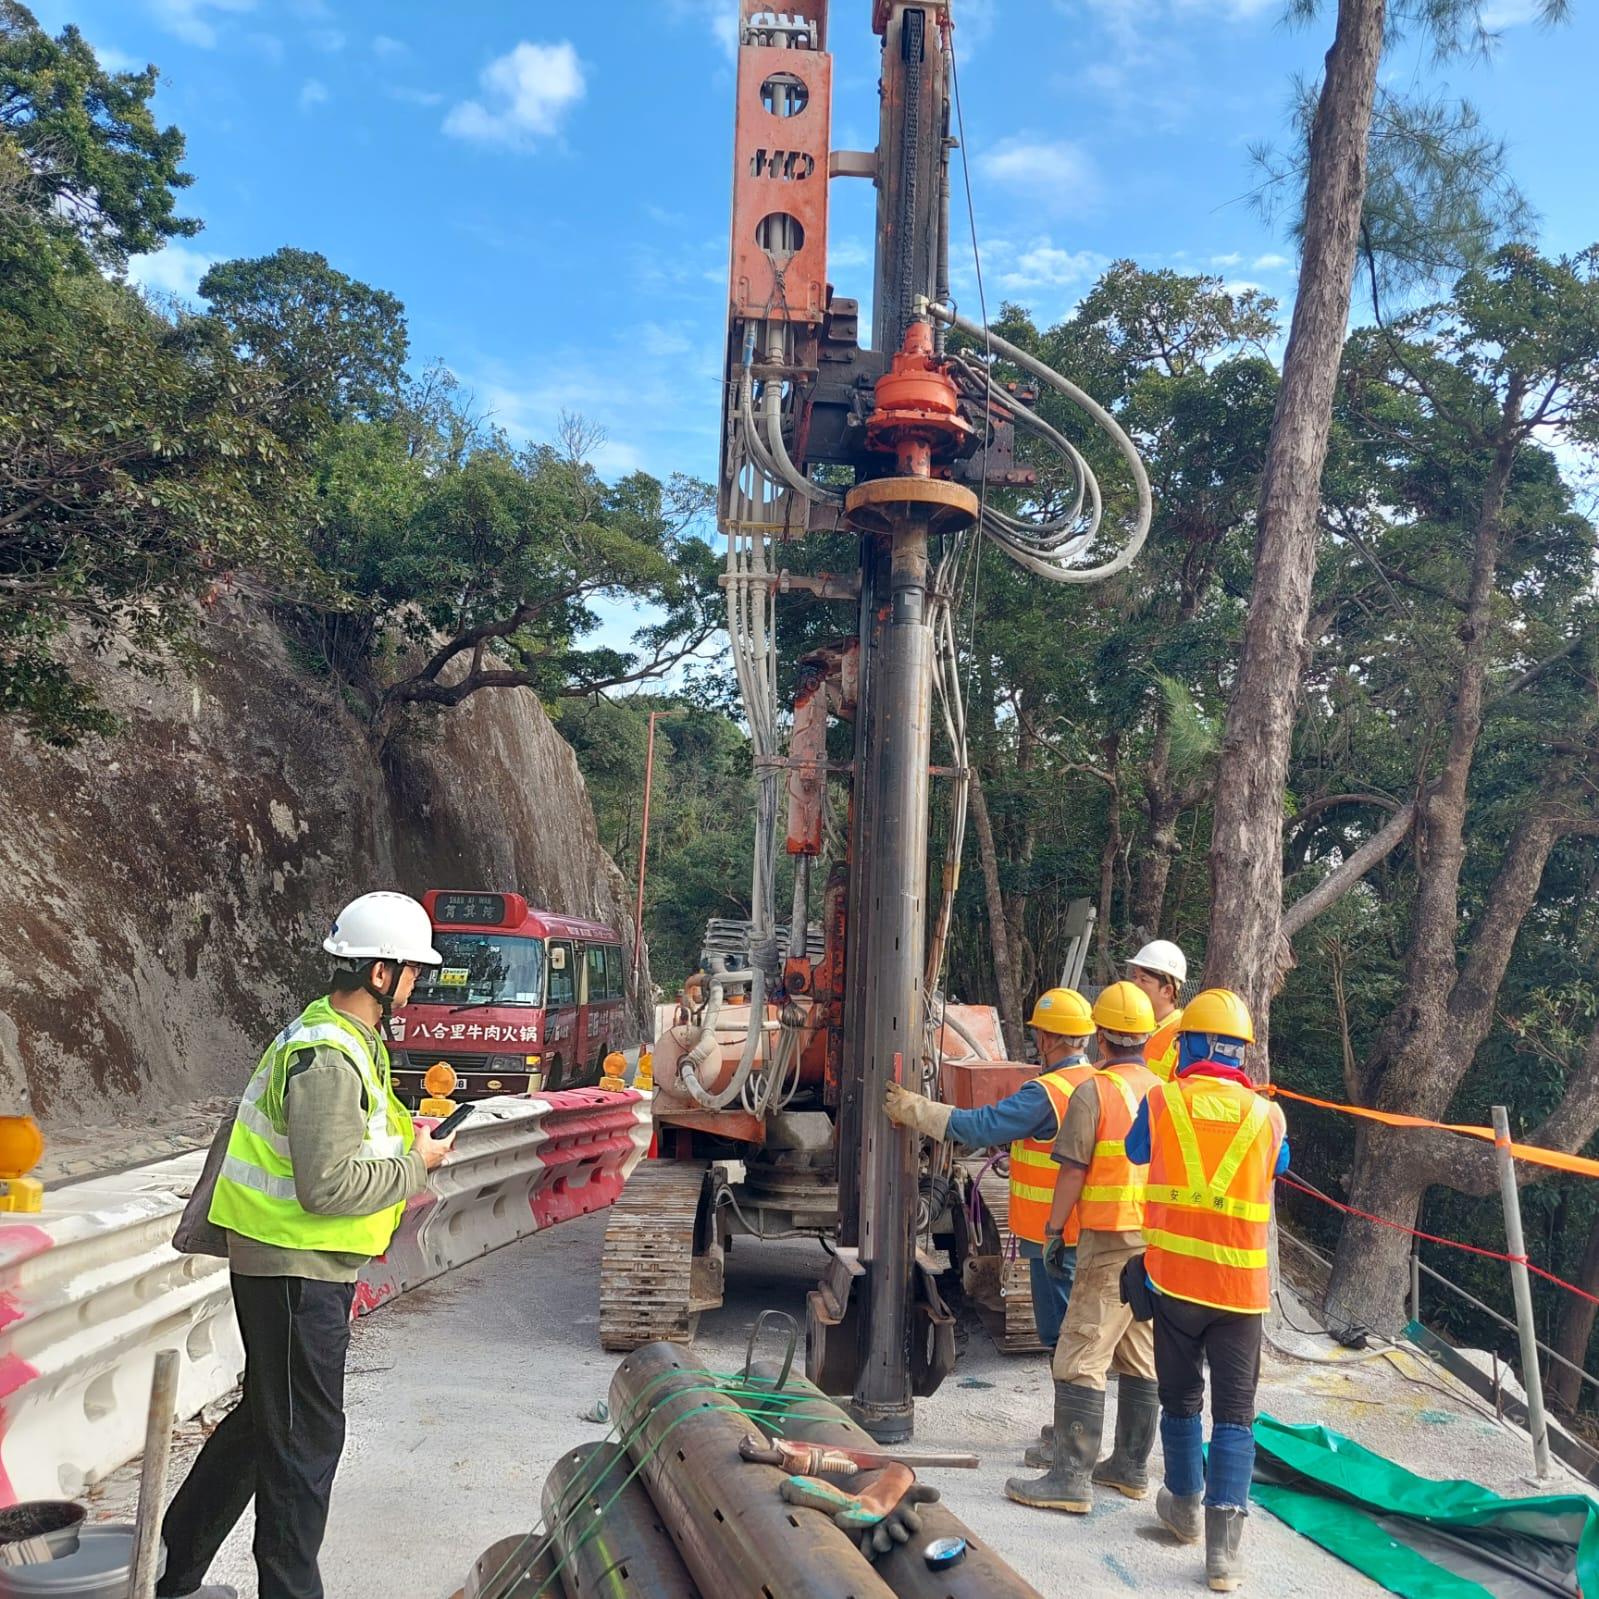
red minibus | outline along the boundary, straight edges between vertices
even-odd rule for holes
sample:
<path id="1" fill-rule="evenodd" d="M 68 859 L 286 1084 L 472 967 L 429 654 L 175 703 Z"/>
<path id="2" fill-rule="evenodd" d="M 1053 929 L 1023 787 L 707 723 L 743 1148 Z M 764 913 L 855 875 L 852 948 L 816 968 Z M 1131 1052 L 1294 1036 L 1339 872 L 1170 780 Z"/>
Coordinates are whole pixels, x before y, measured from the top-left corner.
<path id="1" fill-rule="evenodd" d="M 618 932 L 594 921 L 533 909 L 520 894 L 433 889 L 423 895 L 443 964 L 423 971 L 408 1002 L 389 1022 L 395 1093 L 412 1109 L 426 1093 L 421 1083 L 427 1068 L 442 1060 L 456 1071 L 458 1100 L 596 1084 L 605 1054 L 621 1045 L 624 1022 L 624 955 Z"/>

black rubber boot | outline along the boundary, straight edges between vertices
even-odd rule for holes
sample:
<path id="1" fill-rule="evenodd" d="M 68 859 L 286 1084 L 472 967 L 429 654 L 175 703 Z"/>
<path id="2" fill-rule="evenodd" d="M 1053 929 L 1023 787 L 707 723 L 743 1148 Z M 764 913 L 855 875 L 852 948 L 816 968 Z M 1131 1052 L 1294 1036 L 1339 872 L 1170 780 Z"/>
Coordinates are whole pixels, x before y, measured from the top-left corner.
<path id="1" fill-rule="evenodd" d="M 1114 1448 L 1111 1454 L 1094 1469 L 1092 1477 L 1096 1484 L 1115 1487 L 1126 1497 L 1140 1500 L 1146 1497 L 1149 1484 L 1147 1466 L 1159 1419 L 1157 1384 L 1154 1380 L 1122 1374 L 1118 1376 L 1118 1399 Z"/>
<path id="2" fill-rule="evenodd" d="M 1239 1587 L 1243 1573 L 1241 1543 L 1247 1515 L 1241 1508 L 1206 1506 L 1204 1511 L 1206 1554 L 1206 1573 L 1209 1589 L 1220 1592 L 1231 1592 Z"/>
<path id="3" fill-rule="evenodd" d="M 1091 1474 L 1103 1433 L 1105 1395 L 1101 1390 L 1055 1381 L 1055 1417 L 1049 1468 L 1041 1479 L 1010 1478 L 1004 1487 L 1007 1497 L 1025 1505 L 1086 1515 L 1092 1508 L 1093 1492 Z"/>
<path id="4" fill-rule="evenodd" d="M 1157 1494 L 1157 1516 L 1181 1543 L 1196 1544 L 1204 1534 L 1203 1495 L 1201 1491 L 1190 1495 L 1178 1495 L 1162 1485 Z"/>

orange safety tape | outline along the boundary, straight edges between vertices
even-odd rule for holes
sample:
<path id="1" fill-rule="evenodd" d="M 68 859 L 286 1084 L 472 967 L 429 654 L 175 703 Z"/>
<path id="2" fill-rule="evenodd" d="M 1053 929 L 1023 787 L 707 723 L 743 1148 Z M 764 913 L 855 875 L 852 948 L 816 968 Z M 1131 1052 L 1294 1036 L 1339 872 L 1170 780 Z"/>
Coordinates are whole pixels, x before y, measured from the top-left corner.
<path id="1" fill-rule="evenodd" d="M 1460 1124 L 1447 1124 L 1422 1118 L 1333 1102 L 1294 1092 L 1273 1083 L 1265 1086 L 1261 1091 L 1272 1097 L 1282 1097 L 1321 1108 L 1379 1122 L 1391 1126 L 1438 1130 L 1481 1139 L 1491 1143 L 1497 1142 L 1492 1128 Z M 1543 1147 L 1511 1142 L 1509 1148 L 1516 1159 L 1575 1174 L 1599 1178 L 1599 1160 L 1547 1149 Z"/>

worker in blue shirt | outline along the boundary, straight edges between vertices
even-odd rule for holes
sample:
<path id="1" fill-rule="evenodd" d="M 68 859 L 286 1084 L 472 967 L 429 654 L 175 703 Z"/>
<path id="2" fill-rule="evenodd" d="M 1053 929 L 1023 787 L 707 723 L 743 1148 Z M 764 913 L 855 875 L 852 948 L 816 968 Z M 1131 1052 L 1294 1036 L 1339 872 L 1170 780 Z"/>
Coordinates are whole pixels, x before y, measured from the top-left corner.
<path id="1" fill-rule="evenodd" d="M 1029 1265 L 1035 1324 L 1041 1342 L 1053 1351 L 1062 1326 L 1075 1270 L 1076 1217 L 1069 1218 L 1064 1237 L 1068 1247 L 1045 1265 L 1046 1227 L 1059 1171 L 1052 1149 L 1074 1088 L 1094 1073 L 1084 1051 L 1095 1029 L 1088 1002 L 1074 990 L 1057 987 L 1040 996 L 1029 1019 L 1041 1074 L 996 1104 L 972 1109 L 953 1109 L 895 1084 L 889 1086 L 885 1113 L 898 1125 L 909 1126 L 936 1140 L 952 1140 L 975 1149 L 1010 1145 L 1010 1201 L 1008 1225 Z"/>

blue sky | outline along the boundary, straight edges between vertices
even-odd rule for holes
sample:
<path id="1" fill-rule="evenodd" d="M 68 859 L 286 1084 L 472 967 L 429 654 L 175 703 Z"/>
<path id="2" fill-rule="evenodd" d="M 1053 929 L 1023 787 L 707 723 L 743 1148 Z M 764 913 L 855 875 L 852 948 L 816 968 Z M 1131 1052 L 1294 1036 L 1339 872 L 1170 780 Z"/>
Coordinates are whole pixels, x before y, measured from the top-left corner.
<path id="1" fill-rule="evenodd" d="M 601 466 L 713 474 L 730 177 L 732 5 L 719 0 L 624 0 L 610 6 L 472 0 L 454 6 L 399 0 L 46 0 L 36 8 L 46 27 L 74 21 L 112 64 L 160 66 L 157 112 L 186 132 L 195 183 L 185 202 L 206 230 L 135 267 L 143 282 L 184 293 L 210 260 L 302 246 L 405 300 L 416 361 L 442 358 L 514 436 L 547 437 L 563 408 L 605 427 Z M 1303 28 L 1283 24 L 1281 0 L 956 0 L 957 44 L 979 234 L 990 301 L 1017 299 L 1048 321 L 1064 313 L 1111 258 L 1210 271 L 1290 297 L 1292 247 L 1249 206 L 1251 142 L 1282 137 L 1295 73 L 1315 75 L 1330 37 L 1330 14 Z M 1512 144 L 1514 172 L 1542 217 L 1546 248 L 1574 250 L 1599 237 L 1599 172 L 1593 160 L 1593 71 L 1599 64 L 1599 5 L 1575 0 L 1576 22 L 1552 32 L 1530 24 L 1531 0 L 1489 0 L 1489 20 L 1503 30 L 1493 61 L 1437 68 L 1414 46 L 1396 49 L 1384 70 L 1391 85 L 1444 87 L 1470 97 Z M 867 0 L 834 0 L 835 145 L 864 148 L 874 142 L 876 53 Z M 870 272 L 871 187 L 857 180 L 834 181 L 830 272 L 840 292 L 865 296 Z M 975 311 L 969 243 L 957 221 L 957 294 Z"/>

